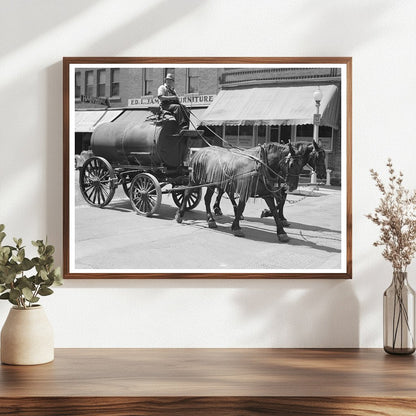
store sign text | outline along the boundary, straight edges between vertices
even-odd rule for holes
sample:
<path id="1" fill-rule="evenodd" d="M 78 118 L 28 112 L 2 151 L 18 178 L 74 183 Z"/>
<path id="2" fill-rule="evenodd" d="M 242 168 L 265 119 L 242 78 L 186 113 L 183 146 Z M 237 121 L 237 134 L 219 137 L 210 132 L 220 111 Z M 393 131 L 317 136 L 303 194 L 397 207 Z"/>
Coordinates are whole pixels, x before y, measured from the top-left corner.
<path id="1" fill-rule="evenodd" d="M 215 97 L 215 95 L 195 95 L 186 95 L 178 97 L 181 104 L 189 106 L 206 106 L 210 105 Z M 132 98 L 128 100 L 128 106 L 137 106 L 158 105 L 159 101 L 158 97 L 154 96 L 143 96 L 139 98 Z"/>

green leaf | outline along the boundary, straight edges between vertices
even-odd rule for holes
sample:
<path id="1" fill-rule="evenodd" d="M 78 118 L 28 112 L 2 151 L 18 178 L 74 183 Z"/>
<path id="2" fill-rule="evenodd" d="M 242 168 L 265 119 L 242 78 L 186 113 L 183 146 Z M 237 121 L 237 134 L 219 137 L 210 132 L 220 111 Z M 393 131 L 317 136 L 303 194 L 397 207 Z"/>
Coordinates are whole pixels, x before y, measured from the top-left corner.
<path id="1" fill-rule="evenodd" d="M 9 302 L 13 304 L 14 305 L 19 306 L 18 301 L 10 298 L 9 299 L 8 298 Z"/>
<path id="2" fill-rule="evenodd" d="M 19 264 L 20 262 L 21 264 L 25 257 L 25 251 L 22 247 L 21 250 L 20 248 L 17 254 L 17 258 L 19 262 Z"/>
<path id="3" fill-rule="evenodd" d="M 8 289 L 3 285 L 0 285 L 0 293 L 2 293 L 6 290 Z"/>
<path id="4" fill-rule="evenodd" d="M 35 240 L 37 241 L 32 241 L 32 245 L 39 247 L 39 246 L 43 245 L 43 241 L 41 240 Z"/>
<path id="5" fill-rule="evenodd" d="M 48 275 L 46 271 L 47 270 L 41 269 L 43 270 L 40 270 L 39 274 L 42 280 L 44 281 L 48 280 Z"/>
<path id="6" fill-rule="evenodd" d="M 18 238 L 13 237 L 13 239 L 15 243 L 17 248 L 20 248 L 22 244 L 22 240 L 21 238 L 17 239 Z"/>
<path id="7" fill-rule="evenodd" d="M 27 288 L 31 290 L 31 291 L 35 290 L 36 287 L 34 283 L 25 276 L 19 277 L 17 287 L 22 290 L 25 288 Z"/>
<path id="8" fill-rule="evenodd" d="M 54 246 L 50 245 L 47 245 L 45 251 L 45 255 L 50 256 L 54 254 L 55 250 Z"/>
<path id="9" fill-rule="evenodd" d="M 27 271 L 32 269 L 34 266 L 33 262 L 29 259 L 28 258 L 24 258 L 21 263 L 21 267 L 23 271 Z"/>
<path id="10" fill-rule="evenodd" d="M 5 227 L 5 225 L 4 224 L 0 224 L 0 232 L 4 231 Z"/>
<path id="11" fill-rule="evenodd" d="M 53 290 L 48 287 L 44 286 L 42 286 L 38 292 L 38 294 L 42 296 L 46 296 L 50 295 L 54 293 Z"/>
<path id="12" fill-rule="evenodd" d="M 33 294 L 32 290 L 27 287 L 24 287 L 22 290 L 22 292 L 25 298 L 30 302 L 32 301 L 30 300 L 34 297 Z"/>
<path id="13" fill-rule="evenodd" d="M 13 283 L 14 280 L 16 276 L 16 273 L 12 270 L 11 270 L 4 274 L 2 279 L 4 284 L 9 284 Z"/>
<path id="14" fill-rule="evenodd" d="M 21 291 L 19 289 L 15 288 L 10 290 L 10 300 L 17 300 L 21 295 Z"/>
<path id="15" fill-rule="evenodd" d="M 0 245 L 2 241 L 3 241 L 6 236 L 7 235 L 3 232 L 0 232 Z"/>
<path id="16" fill-rule="evenodd" d="M 61 272 L 61 268 L 59 267 L 58 267 L 53 270 L 54 280 L 55 285 L 61 285 L 63 284 L 63 280 Z"/>
<path id="17" fill-rule="evenodd" d="M 10 296 L 10 292 L 5 292 L 7 293 L 3 293 L 0 295 L 0 299 L 6 299 L 8 300 Z"/>

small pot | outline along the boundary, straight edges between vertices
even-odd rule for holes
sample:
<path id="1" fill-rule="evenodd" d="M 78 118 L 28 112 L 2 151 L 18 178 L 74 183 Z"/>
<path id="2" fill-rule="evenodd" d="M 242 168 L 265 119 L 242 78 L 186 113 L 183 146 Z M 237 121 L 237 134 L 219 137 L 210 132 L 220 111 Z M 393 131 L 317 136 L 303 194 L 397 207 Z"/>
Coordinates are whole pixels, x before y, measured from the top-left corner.
<path id="1" fill-rule="evenodd" d="M 16 365 L 34 365 L 47 363 L 54 360 L 54 342 L 53 329 L 42 306 L 36 305 L 25 309 L 20 309 L 16 307 L 11 308 L 8 315 L 1 332 L 1 362 L 5 364 Z"/>

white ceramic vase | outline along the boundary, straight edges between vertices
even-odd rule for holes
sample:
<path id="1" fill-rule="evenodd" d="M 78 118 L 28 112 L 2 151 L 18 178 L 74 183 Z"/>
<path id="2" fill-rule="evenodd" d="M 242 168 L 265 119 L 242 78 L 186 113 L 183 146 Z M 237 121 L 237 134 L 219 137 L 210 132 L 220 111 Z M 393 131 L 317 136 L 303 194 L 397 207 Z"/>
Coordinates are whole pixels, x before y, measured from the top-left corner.
<path id="1" fill-rule="evenodd" d="M 8 315 L 1 332 L 1 362 L 5 364 L 16 365 L 34 365 L 47 363 L 54 360 L 54 342 L 53 329 L 42 306 L 37 305 L 26 309 L 11 308 Z"/>

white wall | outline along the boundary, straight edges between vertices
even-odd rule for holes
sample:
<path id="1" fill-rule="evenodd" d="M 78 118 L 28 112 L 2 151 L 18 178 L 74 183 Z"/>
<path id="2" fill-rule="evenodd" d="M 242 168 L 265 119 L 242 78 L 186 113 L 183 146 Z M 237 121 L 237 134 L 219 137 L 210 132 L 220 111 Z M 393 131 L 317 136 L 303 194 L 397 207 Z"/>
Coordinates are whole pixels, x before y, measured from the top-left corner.
<path id="1" fill-rule="evenodd" d="M 369 177 L 370 166 L 382 171 L 388 155 L 402 169 L 409 187 L 416 187 L 414 125 L 416 81 L 416 3 L 408 0 L 278 0 L 232 0 L 161 0 L 155 1 L 115 0 L 1 0 L 0 75 L 0 223 L 5 223 L 10 236 L 21 236 L 27 241 L 47 235 L 57 246 L 59 263 L 62 257 L 62 56 L 353 56 L 353 277 L 352 281 L 300 280 L 251 281 L 157 280 L 94 281 L 84 280 L 66 281 L 65 286 L 43 302 L 56 330 L 56 347 L 382 347 L 382 294 L 391 279 L 391 268 L 372 245 L 378 230 L 363 216 L 374 208 L 378 195 Z M 6 317 L 10 305 L 4 301 L 0 306 L 0 326 Z M 416 287 L 415 270 L 412 266 L 410 280 Z"/>

